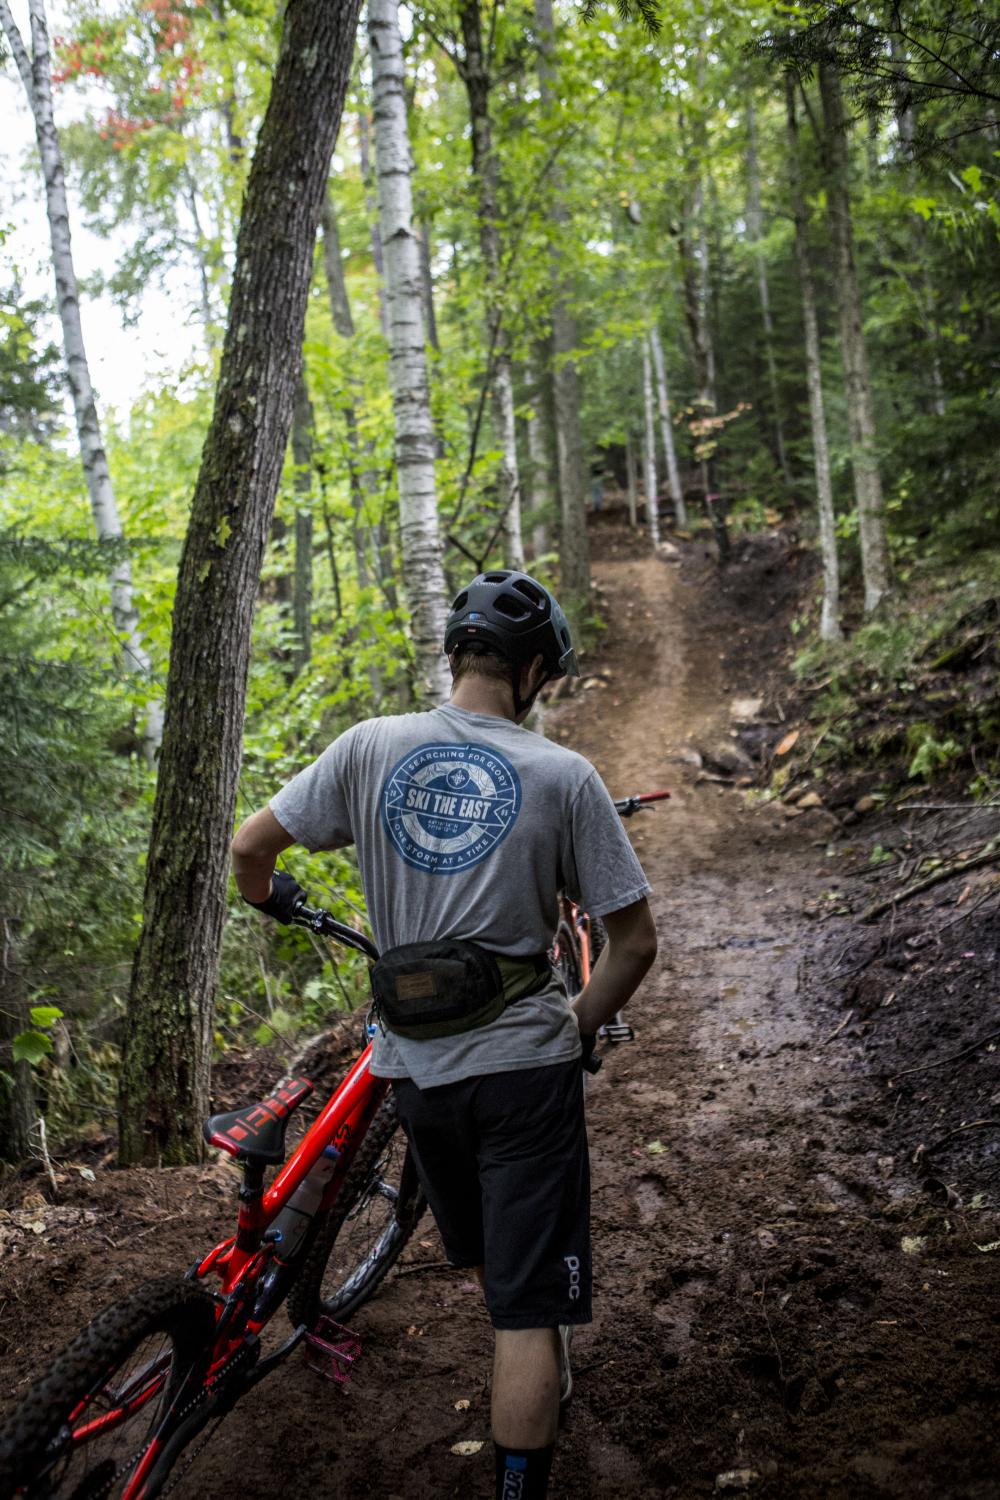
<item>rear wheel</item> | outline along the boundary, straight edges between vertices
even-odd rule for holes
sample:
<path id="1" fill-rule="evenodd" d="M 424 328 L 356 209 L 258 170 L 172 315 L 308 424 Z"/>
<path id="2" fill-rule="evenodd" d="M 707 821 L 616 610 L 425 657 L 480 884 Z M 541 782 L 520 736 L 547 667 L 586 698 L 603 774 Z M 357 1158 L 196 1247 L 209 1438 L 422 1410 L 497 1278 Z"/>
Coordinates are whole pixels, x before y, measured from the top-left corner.
<path id="1" fill-rule="evenodd" d="M 321 1219 L 301 1271 L 288 1294 L 287 1311 L 294 1326 L 314 1327 L 322 1314 L 344 1322 L 374 1293 L 398 1258 L 427 1207 L 396 1112 L 391 1092 L 381 1105 L 363 1141 L 337 1200 Z"/>
<path id="2" fill-rule="evenodd" d="M 553 965 L 561 976 L 565 985 L 568 995 L 571 1000 L 583 989 L 582 966 L 578 943 L 575 933 L 564 919 L 559 922 L 551 951 Z"/>
<path id="3" fill-rule="evenodd" d="M 589 917 L 590 929 L 591 959 L 592 970 L 600 954 L 608 943 L 607 929 L 600 917 Z"/>
<path id="4" fill-rule="evenodd" d="M 178 1434 L 182 1414 L 196 1409 L 214 1340 L 215 1306 L 209 1294 L 196 1284 L 171 1278 L 139 1289 L 132 1297 L 103 1311 L 52 1364 L 49 1374 L 32 1388 L 0 1431 L 0 1496 L 23 1496 L 31 1500 L 94 1500 L 124 1496 L 144 1461 L 151 1465 L 139 1493 L 146 1500 L 158 1495 L 183 1442 L 169 1440 Z M 155 1461 L 149 1461 L 154 1438 L 166 1449 Z M 164 1430 L 164 1420 L 174 1403 L 176 1419 Z"/>

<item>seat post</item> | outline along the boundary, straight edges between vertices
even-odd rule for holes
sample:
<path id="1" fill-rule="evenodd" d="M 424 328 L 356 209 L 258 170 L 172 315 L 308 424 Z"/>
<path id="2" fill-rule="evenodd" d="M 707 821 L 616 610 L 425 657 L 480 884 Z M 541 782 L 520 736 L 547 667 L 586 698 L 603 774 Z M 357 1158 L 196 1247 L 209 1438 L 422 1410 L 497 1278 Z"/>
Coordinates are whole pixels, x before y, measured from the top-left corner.
<path id="1" fill-rule="evenodd" d="M 239 1250 L 252 1254 L 260 1248 L 264 1226 L 262 1209 L 265 1167 L 260 1161 L 244 1160 L 243 1165 L 243 1181 L 239 1191 L 239 1209 L 236 1245 Z"/>

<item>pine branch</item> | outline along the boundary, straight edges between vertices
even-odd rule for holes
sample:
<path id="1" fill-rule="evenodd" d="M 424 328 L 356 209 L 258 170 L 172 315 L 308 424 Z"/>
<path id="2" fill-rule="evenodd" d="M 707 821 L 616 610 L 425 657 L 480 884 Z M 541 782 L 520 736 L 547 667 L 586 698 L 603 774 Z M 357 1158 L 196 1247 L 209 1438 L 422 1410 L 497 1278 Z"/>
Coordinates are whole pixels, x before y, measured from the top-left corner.
<path id="1" fill-rule="evenodd" d="M 638 21 L 650 36 L 655 36 L 659 33 L 661 25 L 656 0 L 616 0 L 616 7 L 622 21 L 627 23 Z M 584 21 L 589 22 L 594 19 L 598 8 L 598 0 L 584 0 L 581 13 Z"/>

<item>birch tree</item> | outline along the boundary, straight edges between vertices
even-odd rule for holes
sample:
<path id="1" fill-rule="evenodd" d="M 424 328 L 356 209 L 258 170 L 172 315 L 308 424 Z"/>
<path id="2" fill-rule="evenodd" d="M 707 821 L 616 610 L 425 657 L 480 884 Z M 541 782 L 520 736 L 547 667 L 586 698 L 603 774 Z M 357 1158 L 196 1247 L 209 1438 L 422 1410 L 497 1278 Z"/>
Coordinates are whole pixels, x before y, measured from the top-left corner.
<path id="1" fill-rule="evenodd" d="M 54 117 L 51 84 L 52 69 L 44 0 L 28 0 L 32 49 L 30 59 L 7 0 L 0 0 L 0 19 L 32 113 L 43 174 L 58 311 L 81 458 L 98 540 L 116 543 L 116 560 L 108 575 L 113 623 L 122 645 L 126 671 L 148 682 L 152 674 L 151 662 L 142 635 L 133 593 L 131 565 L 122 548 L 123 530 L 109 470 L 82 329 L 79 294 L 72 252 L 69 210 L 62 157 Z M 152 762 L 161 743 L 163 722 L 161 703 L 153 698 L 146 708 L 144 746 L 147 758 Z"/>
<path id="2" fill-rule="evenodd" d="M 659 525 L 656 458 L 656 445 L 652 369 L 650 354 L 650 339 L 647 334 L 642 340 L 644 431 L 644 478 L 647 518 L 650 531 L 650 539 L 654 549 L 659 543 Z"/>
<path id="3" fill-rule="evenodd" d="M 789 149 L 788 162 L 797 259 L 803 314 L 807 382 L 816 482 L 823 583 L 820 629 L 821 638 L 829 642 L 840 638 L 839 609 L 839 580 L 834 508 L 822 380 L 821 357 L 815 289 L 808 238 L 806 208 L 802 184 L 794 76 L 786 75 L 786 101 Z"/>
<path id="4" fill-rule="evenodd" d="M 407 127 L 403 55 L 398 16 L 398 0 L 368 0 L 368 24 L 374 100 L 375 145 L 381 239 L 383 247 L 387 299 L 404 592 L 410 612 L 419 698 L 425 703 L 436 703 L 448 695 L 449 672 L 442 648 L 448 606 L 435 486 L 435 437 L 431 414 L 423 326 L 423 304 L 419 238 L 414 224 L 411 181 L 412 163 Z"/>
<path id="5" fill-rule="evenodd" d="M 669 493 L 674 506 L 676 525 L 683 530 L 687 525 L 687 515 L 675 446 L 663 348 L 657 324 L 653 322 L 649 334 L 656 379 L 660 422 Z"/>
<path id="6" fill-rule="evenodd" d="M 873 611 L 891 587 L 884 524 L 882 484 L 877 453 L 877 438 L 870 373 L 855 255 L 850 201 L 847 129 L 839 77 L 835 67 L 827 61 L 818 68 L 824 119 L 829 222 L 835 257 L 842 352 L 862 566 L 865 614 Z"/>
<path id="7" fill-rule="evenodd" d="M 175 601 L 162 752 L 146 869 L 142 930 L 133 967 L 124 1038 L 119 1115 L 121 1160 L 173 1164 L 201 1156 L 200 1122 L 207 1109 L 219 950 L 226 907 L 228 856 L 238 782 L 252 621 L 264 554 L 291 422 L 317 225 L 350 71 L 360 0 L 288 0 L 272 90 L 249 175 L 237 246 L 229 315 L 211 424 L 204 446 L 181 559 Z"/>

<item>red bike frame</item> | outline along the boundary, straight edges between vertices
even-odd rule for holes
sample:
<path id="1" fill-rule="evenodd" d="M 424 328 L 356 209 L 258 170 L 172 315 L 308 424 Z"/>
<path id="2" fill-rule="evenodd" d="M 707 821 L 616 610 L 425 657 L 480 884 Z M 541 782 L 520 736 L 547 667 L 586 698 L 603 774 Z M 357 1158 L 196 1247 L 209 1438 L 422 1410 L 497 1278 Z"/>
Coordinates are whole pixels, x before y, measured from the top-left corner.
<path id="1" fill-rule="evenodd" d="M 221 1275 L 223 1296 L 233 1293 L 251 1270 L 258 1270 L 272 1251 L 261 1247 L 265 1232 L 328 1148 L 332 1146 L 339 1152 L 336 1168 L 325 1190 L 319 1211 L 327 1210 L 334 1202 L 359 1145 L 387 1091 L 388 1080 L 376 1078 L 369 1071 L 371 1044 L 367 1045 L 272 1184 L 256 1201 L 240 1204 L 237 1235 L 219 1244 L 198 1264 L 195 1274 L 199 1279 L 211 1272 Z M 247 1326 L 257 1332 L 266 1320 L 250 1320 Z"/>

